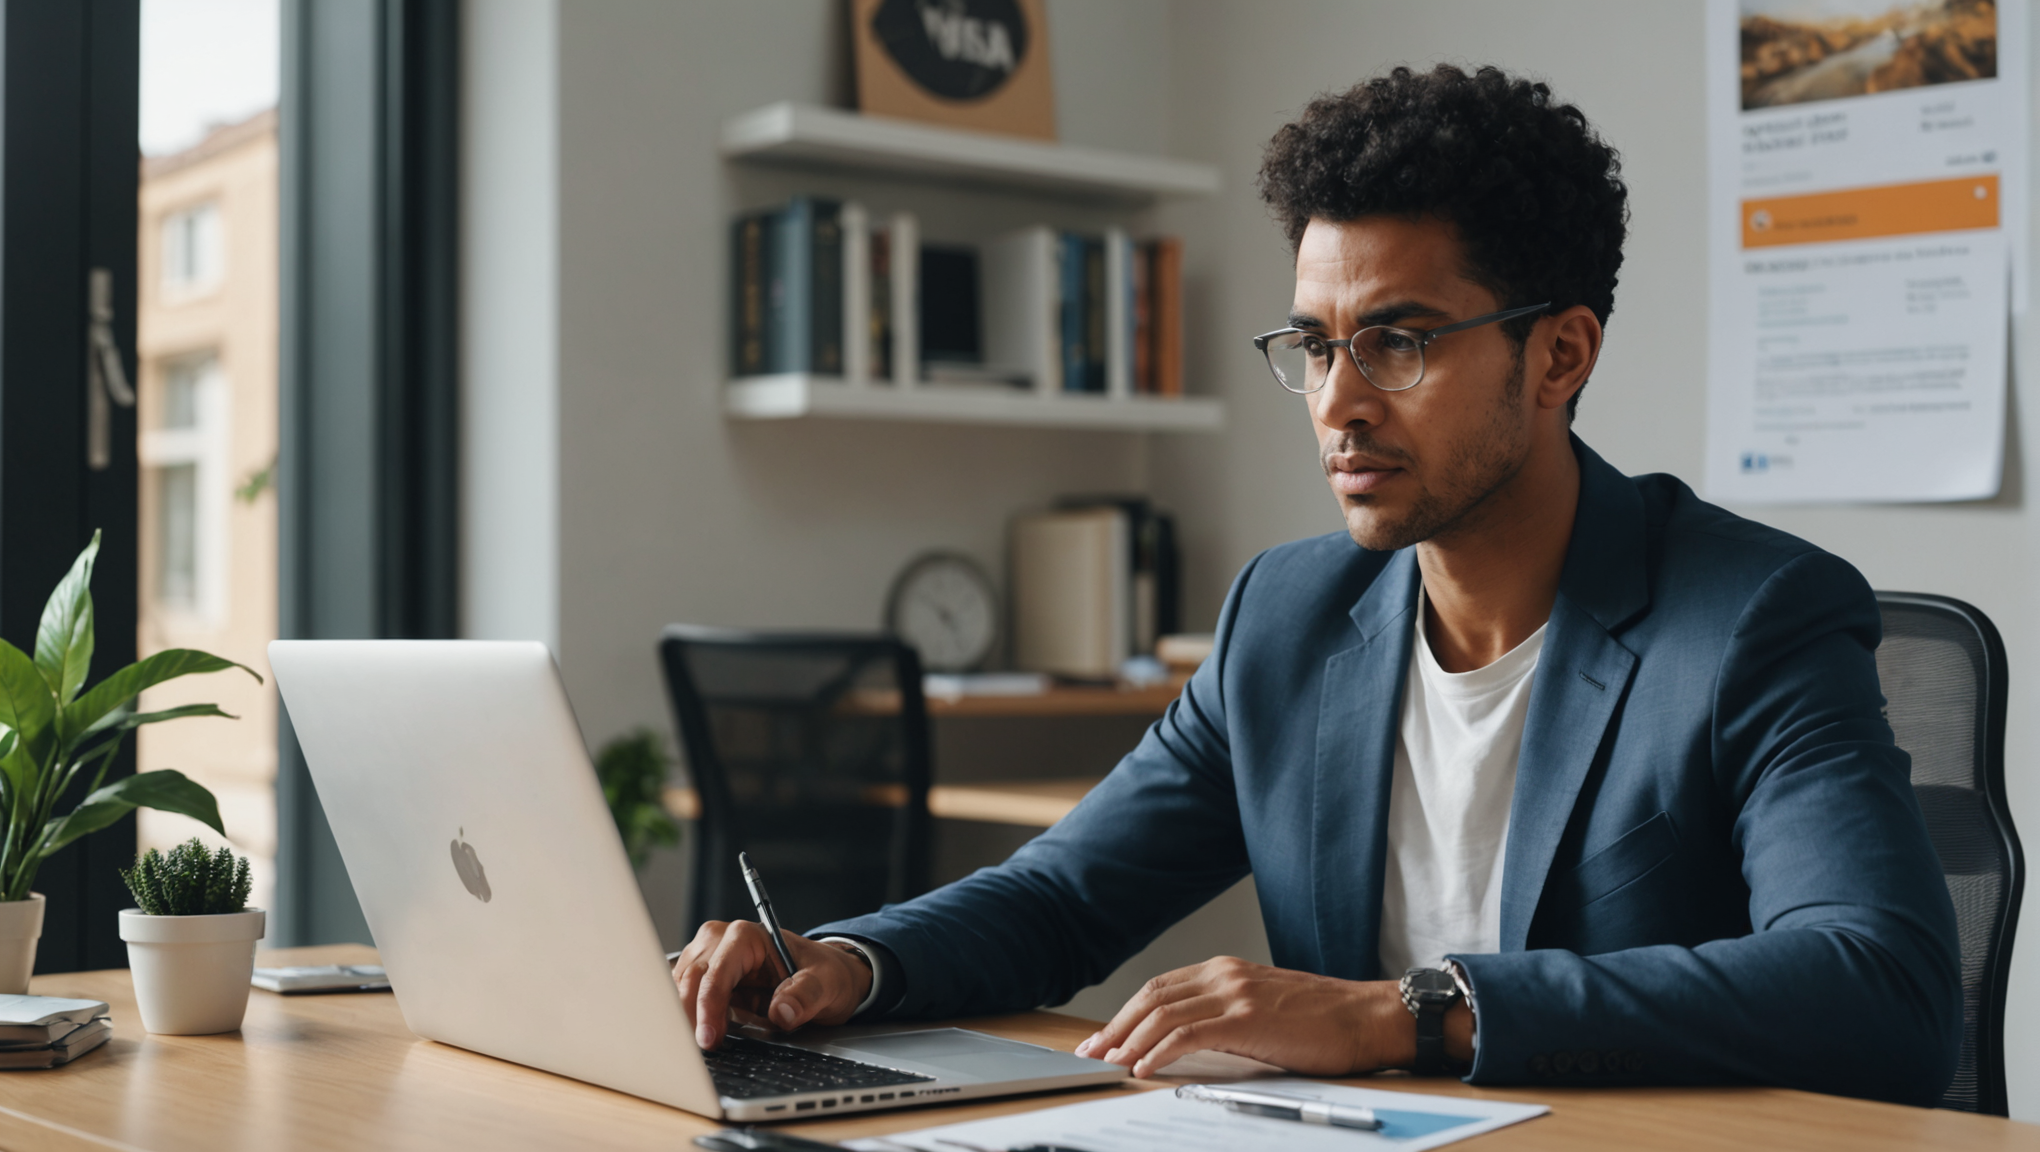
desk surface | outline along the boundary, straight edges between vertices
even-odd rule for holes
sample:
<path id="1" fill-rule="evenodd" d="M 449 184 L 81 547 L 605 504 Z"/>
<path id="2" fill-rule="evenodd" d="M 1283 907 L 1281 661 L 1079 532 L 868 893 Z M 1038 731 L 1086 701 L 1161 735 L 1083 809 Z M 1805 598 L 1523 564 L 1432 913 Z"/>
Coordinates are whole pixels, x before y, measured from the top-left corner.
<path id="1" fill-rule="evenodd" d="M 713 1121 L 613 1092 L 419 1039 L 405 1029 L 393 998 L 386 994 L 289 997 L 253 991 L 243 1032 L 216 1037 L 159 1037 L 141 1031 L 127 971 L 38 976 L 34 993 L 103 999 L 113 1006 L 114 1036 L 100 1049 L 59 1070 L 0 1072 L 0 1146 L 14 1152 L 101 1150 L 438 1149 L 686 1149 L 692 1135 L 714 1129 Z M 2040 1149 L 2040 1126 L 1772 1089 L 1475 1089 L 1454 1081 L 1418 1081 L 1394 1074 L 1364 1081 L 1376 1087 L 1545 1103 L 1553 1114 L 1453 1146 L 1471 1149 L 1715 1149 Z M 842 1140 L 1098 1098 L 1101 1093 L 1165 1086 L 1167 1078 L 1115 1088 L 908 1110 L 787 1126 L 813 1138 Z M 988 1031 L 1069 1050 L 1094 1027 L 1077 1018 L 1039 1012 L 970 1022 Z M 270 953 L 277 963 L 373 963 L 369 949 L 343 947 Z"/>

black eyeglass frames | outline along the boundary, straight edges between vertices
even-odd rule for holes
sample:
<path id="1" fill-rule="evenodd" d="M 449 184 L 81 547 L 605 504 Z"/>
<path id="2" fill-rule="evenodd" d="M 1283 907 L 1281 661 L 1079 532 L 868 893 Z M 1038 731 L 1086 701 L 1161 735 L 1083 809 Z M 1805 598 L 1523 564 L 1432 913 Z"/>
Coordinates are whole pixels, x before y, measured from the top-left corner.
<path id="1" fill-rule="evenodd" d="M 1295 328 L 1281 329 L 1253 337 L 1254 346 L 1261 351 L 1278 383 L 1293 394 L 1310 394 L 1322 389 L 1328 380 L 1334 349 L 1344 348 L 1361 374 L 1380 391 L 1406 391 L 1422 382 L 1425 372 L 1425 347 L 1442 336 L 1547 310 L 1549 302 L 1490 313 L 1424 331 L 1385 325 L 1366 328 L 1345 339 L 1328 339 L 1319 333 Z"/>

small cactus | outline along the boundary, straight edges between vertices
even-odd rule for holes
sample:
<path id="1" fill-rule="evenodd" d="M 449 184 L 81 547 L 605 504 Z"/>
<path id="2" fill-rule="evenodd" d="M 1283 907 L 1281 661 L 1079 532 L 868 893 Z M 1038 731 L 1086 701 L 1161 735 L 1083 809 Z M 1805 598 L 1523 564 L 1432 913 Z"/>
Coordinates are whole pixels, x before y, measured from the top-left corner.
<path id="1" fill-rule="evenodd" d="M 225 846 L 210 854 L 196 837 L 164 854 L 151 847 L 137 862 L 136 867 L 119 872 L 143 913 L 150 915 L 213 915 L 243 912 L 251 887 L 249 860 L 237 857 Z"/>

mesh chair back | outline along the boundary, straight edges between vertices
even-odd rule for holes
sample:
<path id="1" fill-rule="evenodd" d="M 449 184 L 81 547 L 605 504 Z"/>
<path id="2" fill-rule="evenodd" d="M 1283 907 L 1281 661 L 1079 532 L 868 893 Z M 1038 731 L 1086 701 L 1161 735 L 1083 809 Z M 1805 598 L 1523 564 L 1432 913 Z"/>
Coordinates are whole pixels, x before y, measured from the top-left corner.
<path id="1" fill-rule="evenodd" d="M 2011 949 L 2023 884 L 2023 858 L 2004 793 L 2003 738 L 2007 708 L 2005 652 L 1997 630 L 1979 610 L 1958 600 L 1920 594 L 1879 592 L 1884 634 L 1877 658 L 1888 718 L 1899 746 L 1912 756 L 1911 780 L 1955 905 L 1960 936 L 1964 998 L 1964 1038 L 1956 1073 L 1940 1104 L 1946 1108 L 2007 1115 L 2008 1105 L 2003 1059 L 2003 1019 Z"/>
<path id="2" fill-rule="evenodd" d="M 747 851 L 764 876 L 783 925 L 794 932 L 833 919 L 865 913 L 925 890 L 931 830 L 927 808 L 930 767 L 928 731 L 918 659 L 913 649 L 885 635 L 759 633 L 673 625 L 661 643 L 662 662 L 699 808 L 689 932 L 705 921 L 755 917 L 735 863 L 738 851 Z"/>

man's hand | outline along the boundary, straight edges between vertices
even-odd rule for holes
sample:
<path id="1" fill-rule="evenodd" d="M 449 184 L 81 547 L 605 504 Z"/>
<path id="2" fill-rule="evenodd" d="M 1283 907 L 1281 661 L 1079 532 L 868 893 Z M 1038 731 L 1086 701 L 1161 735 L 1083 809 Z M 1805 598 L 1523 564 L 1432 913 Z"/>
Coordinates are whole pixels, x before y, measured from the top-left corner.
<path id="1" fill-rule="evenodd" d="M 672 972 L 701 1049 L 714 1049 L 726 1035 L 731 1019 L 790 1031 L 810 1022 L 826 1025 L 845 1023 L 870 991 L 874 973 L 854 951 L 782 931 L 783 938 L 799 970 L 782 982 L 782 967 L 764 928 L 755 922 L 706 922 L 674 963 Z"/>
<path id="2" fill-rule="evenodd" d="M 1347 981 L 1221 957 L 1155 977 L 1120 1010 L 1108 1025 L 1078 1046 L 1075 1053 L 1129 1066 L 1136 1077 L 1150 1076 L 1186 1054 L 1209 1049 L 1250 1057 L 1295 1072 L 1314 1075 L 1343 1075 L 1411 1065 L 1415 1057 L 1415 1021 L 1402 1003 L 1397 981 Z M 1447 1054 L 1470 1059 L 1471 1014 L 1462 1003 L 1446 1013 Z"/>

